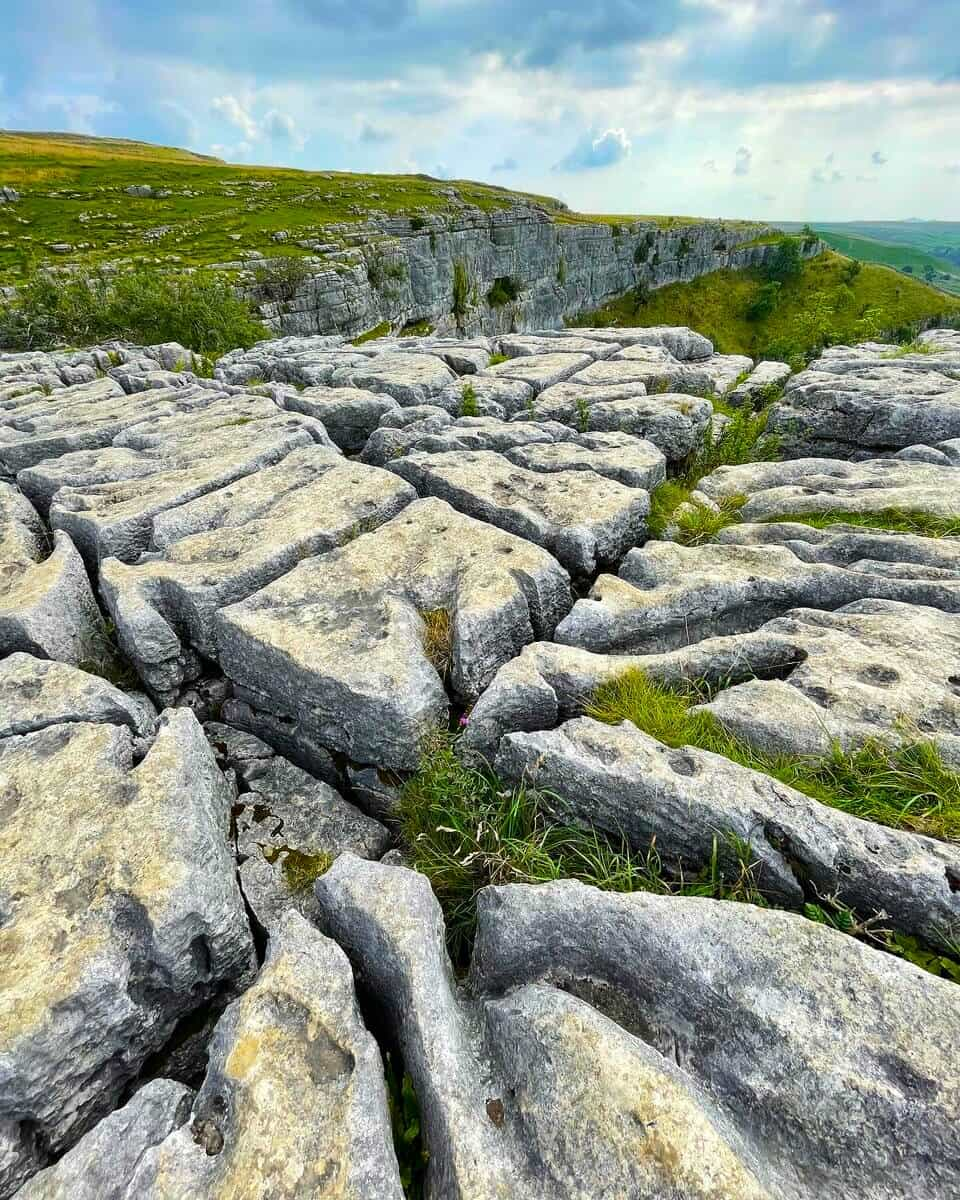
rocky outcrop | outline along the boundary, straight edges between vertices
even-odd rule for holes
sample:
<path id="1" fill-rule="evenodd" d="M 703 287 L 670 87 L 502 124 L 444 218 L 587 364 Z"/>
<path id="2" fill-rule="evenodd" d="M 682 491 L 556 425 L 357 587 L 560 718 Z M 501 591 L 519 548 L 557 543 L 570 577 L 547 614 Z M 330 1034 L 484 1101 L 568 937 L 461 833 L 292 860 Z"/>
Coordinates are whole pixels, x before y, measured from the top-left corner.
<path id="1" fill-rule="evenodd" d="M 333 250 L 330 262 L 316 261 L 313 272 L 290 300 L 272 300 L 251 280 L 249 294 L 261 302 L 264 319 L 279 334 L 297 336 L 341 332 L 356 334 L 388 322 L 395 328 L 425 320 L 442 332 L 496 333 L 547 329 L 637 287 L 652 288 L 693 279 L 712 271 L 763 265 L 776 250 L 776 245 L 757 241 L 772 231 L 761 224 L 714 221 L 631 222 L 618 225 L 597 222 L 555 221 L 553 213 L 521 203 L 489 212 L 464 207 L 457 215 L 419 219 L 420 229 L 404 218 L 391 220 L 389 229 L 377 224 L 350 226 L 351 243 L 362 250 Z M 814 238 L 801 247 L 807 257 L 822 251 L 822 244 Z"/>
<path id="2" fill-rule="evenodd" d="M 895 1200 L 946 1194 L 960 1177 L 956 1087 L 944 1048 L 956 1046 L 960 1003 L 953 986 L 797 917 L 736 904 L 641 895 L 616 896 L 569 882 L 484 890 L 469 989 L 458 987 L 444 950 L 440 909 L 421 875 L 343 856 L 317 886 L 325 927 L 346 948 L 364 992 L 399 1042 L 419 1096 L 428 1148 L 427 1194 L 486 1200 L 501 1196 L 593 1198 L 627 1195 L 696 1198 L 847 1200 L 852 1194 Z M 570 1097 L 576 1097 L 577 1137 L 569 1129 Z M 926 1104 L 918 1107 L 910 1093 L 922 1086 Z M 852 1095 L 858 1115 L 855 1129 L 848 1122 Z M 914 1087 L 888 1085 L 892 1072 Z"/>
<path id="3" fill-rule="evenodd" d="M 789 457 L 809 456 L 866 457 L 899 451 L 919 444 L 930 446 L 960 436 L 960 353 L 951 340 L 923 334 L 924 344 L 931 348 L 929 353 L 902 354 L 897 346 L 835 347 L 787 383 L 785 395 L 772 411 L 769 430 L 781 436 L 784 448 Z"/>

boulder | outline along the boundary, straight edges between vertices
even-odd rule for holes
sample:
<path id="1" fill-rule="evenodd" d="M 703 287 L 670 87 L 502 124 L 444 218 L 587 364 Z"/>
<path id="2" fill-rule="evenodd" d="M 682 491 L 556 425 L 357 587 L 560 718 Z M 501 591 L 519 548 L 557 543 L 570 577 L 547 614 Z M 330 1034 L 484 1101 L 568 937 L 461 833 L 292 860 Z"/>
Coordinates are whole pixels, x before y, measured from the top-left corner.
<path id="1" fill-rule="evenodd" d="M 590 577 L 601 564 L 614 562 L 645 536 L 649 499 L 647 494 L 591 472 L 578 471 L 534 472 L 513 464 L 501 454 L 485 451 L 438 454 L 411 453 L 390 463 L 390 468 L 411 483 L 421 496 L 436 496 L 463 512 L 548 549 L 574 577 Z"/>
<path id="2" fill-rule="evenodd" d="M 432 639 L 434 661 L 447 668 L 452 693 L 466 701 L 476 698 L 503 663 L 534 637 L 549 636 L 570 603 L 568 575 L 548 553 L 528 542 L 460 514 L 438 499 L 418 500 L 390 522 L 319 559 L 308 560 L 246 600 L 219 611 L 216 620 L 219 662 L 237 687 L 239 697 L 256 708 L 294 719 L 317 744 L 342 752 L 355 762 L 403 769 L 417 765 L 419 740 L 447 713 L 447 699 L 439 672 L 423 646 Z"/>
<path id="3" fill-rule="evenodd" d="M 777 397 L 792 374 L 792 369 L 788 364 L 774 361 L 761 361 L 754 367 L 743 381 L 727 391 L 725 397 L 728 403 L 735 406 L 747 405 L 754 408 L 761 407 Z"/>
<path id="4" fill-rule="evenodd" d="M 136 763 L 133 731 L 127 725 L 81 722 L 54 725 L 0 740 L 0 774 L 4 778 L 5 818 L 0 841 L 0 893 L 4 898 L 0 984 L 5 996 L 0 1036 L 0 1194 L 5 1197 L 111 1111 L 148 1058 L 163 1046 L 179 1021 L 205 1005 L 242 988 L 253 968 L 253 945 L 227 842 L 231 795 L 194 716 L 185 709 L 165 714 L 150 750 Z"/>

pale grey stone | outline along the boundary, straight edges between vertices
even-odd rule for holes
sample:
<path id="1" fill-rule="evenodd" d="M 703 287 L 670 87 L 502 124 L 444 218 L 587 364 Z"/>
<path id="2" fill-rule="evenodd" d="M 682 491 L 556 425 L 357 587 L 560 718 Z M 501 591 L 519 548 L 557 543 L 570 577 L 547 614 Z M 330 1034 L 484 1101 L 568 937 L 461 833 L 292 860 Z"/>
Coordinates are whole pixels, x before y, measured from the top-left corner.
<path id="1" fill-rule="evenodd" d="M 786 462 L 769 462 L 720 467 L 697 483 L 697 490 L 713 502 L 746 496 L 741 512 L 745 521 L 784 520 L 795 514 L 832 512 L 842 521 L 842 514 L 879 514 L 888 510 L 917 511 L 948 519 L 960 517 L 960 494 L 955 469 L 895 459 L 876 459 L 855 464 L 836 459 L 799 459 Z"/>
<path id="2" fill-rule="evenodd" d="M 447 699 L 440 676 L 423 649 L 426 631 L 421 614 L 446 611 L 451 632 L 450 685 L 455 695 L 467 701 L 477 697 L 501 665 L 534 637 L 549 636 L 570 602 L 568 577 L 556 561 L 539 547 L 460 514 L 438 499 L 417 501 L 385 525 L 320 558 L 305 561 L 287 575 L 242 602 L 221 610 L 216 617 L 219 662 L 245 702 L 298 721 L 317 743 L 342 752 L 355 762 L 392 767 L 415 767 L 420 739 L 447 713 Z"/>
<path id="3" fill-rule="evenodd" d="M 124 1200 L 128 1196 L 127 1183 L 148 1150 L 157 1145 L 189 1119 L 194 1096 L 190 1089 L 170 1079 L 156 1079 L 146 1084 L 121 1108 L 106 1116 L 54 1165 L 33 1176 L 16 1194 L 18 1200 Z"/>
<path id="4" fill-rule="evenodd" d="M 960 612 L 960 540 L 922 538 L 839 525 L 820 532 L 797 524 L 735 526 L 722 543 L 688 547 L 673 543 L 652 541 L 627 553 L 617 576 L 600 575 L 586 598 L 578 601 L 556 629 L 556 641 L 598 652 L 646 653 L 663 651 L 717 635 L 747 632 L 797 606 L 832 610 L 859 599 L 884 598 Z M 805 532 L 819 536 L 804 540 Z"/>
<path id="5" fill-rule="evenodd" d="M 552 818 L 563 826 L 571 823 L 623 839 L 642 856 L 654 846 L 668 873 L 695 877 L 712 863 L 731 881 L 741 876 L 744 854 L 750 856 L 752 885 L 775 904 L 792 908 L 834 897 L 867 920 L 883 913 L 885 926 L 932 944 L 948 947 L 960 915 L 960 850 L 909 832 L 889 829 L 829 807 L 766 775 L 695 747 L 669 748 L 626 721 L 616 727 L 580 717 L 551 732 L 510 734 L 501 741 L 495 764 L 498 777 L 535 788 Z"/>
<path id="6" fill-rule="evenodd" d="M 742 1162 L 752 1163 L 764 1190 L 748 1192 L 741 1182 L 696 1186 L 698 1174 L 714 1161 L 715 1149 L 695 1153 L 690 1174 L 642 1195 L 788 1197 L 792 1200 L 929 1200 L 949 1197 L 960 1185 L 960 1096 L 952 1067 L 960 1047 L 960 994 L 955 985 L 802 917 L 724 901 L 602 892 L 571 881 L 484 889 L 479 898 L 479 924 L 472 974 L 473 987 L 485 994 L 513 996 L 530 988 L 562 989 L 598 1007 L 635 1036 L 698 1100 L 701 1111 L 724 1113 Z M 544 1051 L 554 1040 L 540 1042 L 529 1058 L 532 1086 L 551 1061 Z M 666 1153 L 676 1134 L 653 1113 L 656 1145 Z M 590 1108 L 579 1111 L 587 1129 Z"/>
<path id="7" fill-rule="evenodd" d="M 582 434 L 574 441 L 535 443 L 504 450 L 505 458 L 530 470 L 550 473 L 573 470 L 589 471 L 626 485 L 651 491 L 666 477 L 666 460 L 661 451 L 649 441 L 619 432 Z M 536 428 L 531 424 L 525 428 Z"/>
<path id="8" fill-rule="evenodd" d="M 398 351 L 380 354 L 359 365 L 340 368 L 334 372 L 332 383 L 336 386 L 351 386 L 391 396 L 404 406 L 428 403 L 438 397 L 455 377 L 450 368 L 440 359 L 431 355 Z"/>
<path id="9" fill-rule="evenodd" d="M 390 468 L 412 484 L 421 496 L 436 496 L 461 511 L 524 538 L 550 551 L 575 577 L 590 577 L 602 564 L 614 562 L 645 536 L 649 499 L 647 494 L 591 472 L 577 471 L 535 472 L 516 465 L 493 451 L 457 452 L 442 454 L 411 453 L 390 463 Z"/>
<path id="10" fill-rule="evenodd" d="M 0 771 L 5 781 L 6 815 L 1 837 L 0 882 L 7 950 L 0 965 L 5 1002 L 0 1032 L 0 1194 L 8 1197 L 17 1185 L 74 1142 L 112 1109 L 148 1057 L 163 1046 L 180 1018 L 246 982 L 253 963 L 253 946 L 227 843 L 230 793 L 194 716 L 185 709 L 165 714 L 150 750 L 135 766 L 133 733 L 124 725 L 79 723 L 50 726 L 28 735 L 0 739 Z"/>
<path id="11" fill-rule="evenodd" d="M 788 364 L 774 361 L 760 361 L 750 372 L 746 379 L 726 392 L 727 403 L 737 406 L 749 405 L 755 407 L 765 404 L 778 395 L 792 374 L 792 369 Z"/>
<path id="12" fill-rule="evenodd" d="M 479 415 L 509 417 L 527 409 L 533 401 L 534 391 L 531 385 L 518 380 L 505 379 L 489 375 L 476 375 L 450 384 L 436 400 L 450 412 L 459 415 L 465 406 L 465 391 L 469 388 L 472 393 Z"/>
<path id="13" fill-rule="evenodd" d="M 36 732 L 49 726 L 73 723 L 108 723 L 128 726 L 138 737 L 147 737 L 154 731 L 156 715 L 149 703 L 122 691 L 104 679 L 63 663 L 39 659 L 24 653 L 13 653 L 0 662 L 0 738 Z"/>
<path id="14" fill-rule="evenodd" d="M 568 378 L 589 365 L 593 360 L 591 356 L 582 352 L 578 353 L 551 352 L 524 356 L 501 363 L 487 369 L 487 374 L 500 379 L 519 381 L 528 385 L 536 396 L 552 385 Z"/>
<path id="15" fill-rule="evenodd" d="M 124 1200 L 168 1200 L 274 1196 L 301 1200 L 327 1194 L 354 1200 L 402 1200 L 403 1194 L 392 1140 L 381 1056 L 376 1041 L 365 1028 L 356 1001 L 350 966 L 342 950 L 297 914 L 288 912 L 270 938 L 265 964 L 252 988 L 229 1006 L 217 1026 L 211 1045 L 206 1078 L 196 1097 L 189 1121 L 144 1154 L 121 1194 Z"/>
<path id="16" fill-rule="evenodd" d="M 322 422 L 334 443 L 347 454 L 359 452 L 372 432 L 380 423 L 384 415 L 399 408 L 398 403 L 390 397 L 356 388 L 323 388 L 313 387 L 285 397 L 283 407 L 315 418 Z"/>
<path id="17" fill-rule="evenodd" d="M 218 609 L 241 600 L 295 567 L 301 560 L 330 550 L 392 518 L 417 496 L 413 489 L 385 471 L 346 460 L 317 445 L 295 450 L 274 466 L 249 474 L 218 490 L 158 514 L 153 523 L 153 549 L 129 565 L 110 557 L 101 564 L 100 589 L 117 629 L 119 643 L 151 692 L 166 704 L 172 701 L 184 683 L 195 677 L 200 665 L 196 655 L 216 661 L 217 651 L 214 622 Z"/>

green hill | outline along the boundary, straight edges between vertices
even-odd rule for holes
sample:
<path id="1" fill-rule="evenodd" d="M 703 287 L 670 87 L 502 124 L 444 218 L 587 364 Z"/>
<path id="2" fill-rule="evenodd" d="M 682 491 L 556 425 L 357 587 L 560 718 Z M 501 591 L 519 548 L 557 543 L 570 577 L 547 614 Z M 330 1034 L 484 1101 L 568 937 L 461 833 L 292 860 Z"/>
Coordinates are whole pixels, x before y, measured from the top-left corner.
<path id="1" fill-rule="evenodd" d="M 519 198 L 540 205 L 557 221 L 618 223 L 644 218 L 665 226 L 684 222 L 688 218 L 593 216 L 569 212 L 559 201 L 486 184 L 435 179 L 424 175 L 371 175 L 230 164 L 192 152 L 138 142 L 54 133 L 0 132 L 0 186 L 11 186 L 21 193 L 20 203 L 0 206 L 0 284 L 19 283 L 39 265 L 67 262 L 90 266 L 120 258 L 185 265 L 199 265 L 234 260 L 242 250 L 276 253 L 281 242 L 285 253 L 299 254 L 297 240 L 343 240 L 333 227 L 358 223 L 371 212 L 417 216 L 456 211 L 462 201 L 486 211 L 507 207 Z M 142 197 L 126 194 L 127 187 L 147 185 L 157 194 Z"/>
<path id="2" fill-rule="evenodd" d="M 577 325 L 688 325 L 709 336 L 721 352 L 790 360 L 799 365 L 824 346 L 884 336 L 904 340 L 914 336 L 917 329 L 935 320 L 960 322 L 960 300 L 886 267 L 872 264 L 860 265 L 836 253 L 830 251 L 804 263 L 800 276 L 782 284 L 775 306 L 766 315 L 748 316 L 768 281 L 759 271 L 713 273 L 689 283 L 671 285 L 655 291 L 641 304 L 633 293 L 579 319 Z"/>

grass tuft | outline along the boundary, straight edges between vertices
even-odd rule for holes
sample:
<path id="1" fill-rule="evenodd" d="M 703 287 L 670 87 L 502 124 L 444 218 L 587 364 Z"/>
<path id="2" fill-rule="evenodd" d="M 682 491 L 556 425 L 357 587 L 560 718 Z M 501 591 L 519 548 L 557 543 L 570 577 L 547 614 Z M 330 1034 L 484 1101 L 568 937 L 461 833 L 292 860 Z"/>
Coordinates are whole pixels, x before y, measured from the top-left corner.
<path id="1" fill-rule="evenodd" d="M 848 513 L 838 510 L 820 512 L 787 514 L 765 519 L 769 522 L 795 522 L 821 529 L 838 524 L 843 524 L 866 528 L 873 528 L 937 538 L 950 537 L 960 537 L 960 518 L 944 518 L 922 511 L 891 508 L 872 513 Z"/>
<path id="2" fill-rule="evenodd" d="M 523 786 L 508 789 L 489 771 L 464 765 L 457 756 L 453 736 L 438 729 L 424 744 L 420 769 L 404 786 L 398 810 L 401 834 L 413 866 L 428 876 L 444 912 L 451 955 L 456 963 L 467 962 L 475 925 L 475 903 L 478 890 L 490 884 L 543 882 L 570 877 L 602 889 L 623 892 L 641 891 L 702 896 L 764 903 L 754 881 L 755 868 L 747 847 L 717 841 L 712 861 L 695 877 L 668 878 L 654 844 L 642 855 L 623 844 L 618 846 L 591 830 L 552 824 L 544 812 L 539 794 Z"/>
<path id="3" fill-rule="evenodd" d="M 691 746 L 722 755 L 743 766 L 763 772 L 829 806 L 893 828 L 906 829 L 940 839 L 960 840 L 960 776 L 946 767 L 934 743 L 918 739 L 897 747 L 873 739 L 857 750 L 845 751 L 837 744 L 824 759 L 793 756 L 771 756 L 758 751 L 724 731 L 712 713 L 690 711 L 709 697 L 702 686 L 692 683 L 678 689 L 655 682 L 636 667 L 599 688 L 586 710 L 587 715 L 612 725 L 627 720 L 669 747 Z"/>
<path id="4" fill-rule="evenodd" d="M 353 339 L 351 344 L 354 346 L 359 346 L 371 340 L 376 340 L 390 335 L 391 329 L 390 322 L 384 321 L 375 327 L 359 335 Z"/>
<path id="5" fill-rule="evenodd" d="M 449 613 L 443 608 L 420 613 L 424 626 L 423 643 L 426 656 L 441 677 L 445 678 L 449 670 L 452 656 L 452 629 Z"/>

